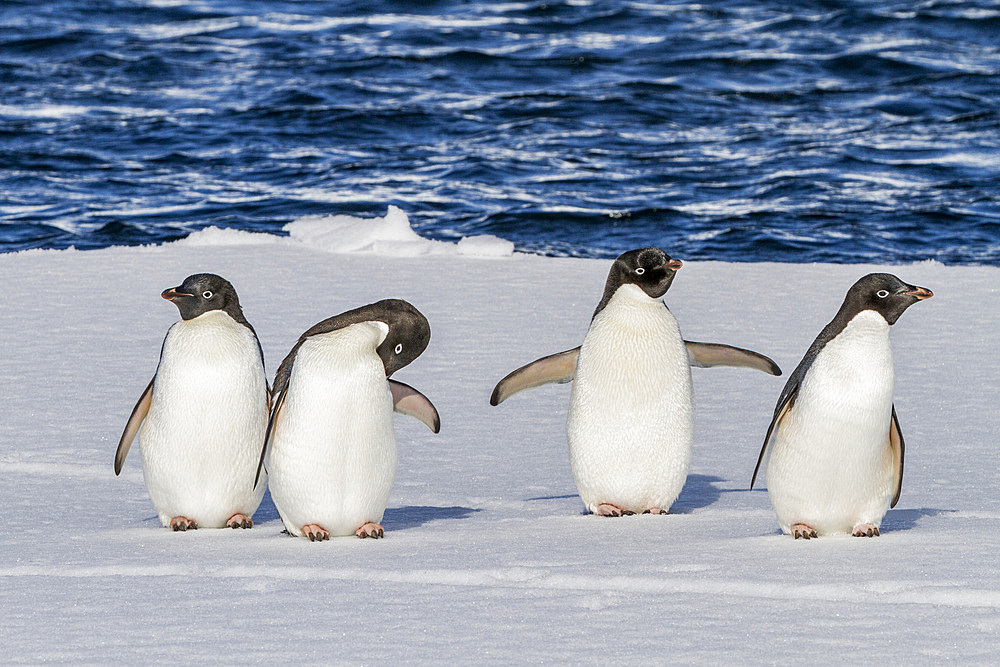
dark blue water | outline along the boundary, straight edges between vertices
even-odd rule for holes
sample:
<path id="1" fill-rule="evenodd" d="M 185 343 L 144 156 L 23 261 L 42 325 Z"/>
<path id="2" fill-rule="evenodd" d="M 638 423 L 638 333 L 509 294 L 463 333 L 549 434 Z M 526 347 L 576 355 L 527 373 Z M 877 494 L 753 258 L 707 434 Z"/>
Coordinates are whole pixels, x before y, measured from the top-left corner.
<path id="1" fill-rule="evenodd" d="M 308 214 L 341 213 L 375 217 L 396 203 L 423 236 L 446 240 L 488 232 L 514 241 L 519 249 L 546 254 L 605 257 L 653 243 L 684 259 L 901 262 L 931 258 L 950 263 L 1000 263 L 1000 3 L 985 1 L 834 2 L 765 0 L 686 2 L 349 2 L 225 0 L 3 0 L 0 4 L 0 250 L 126 245 L 174 240 L 208 225 L 280 233 L 284 223 Z"/>

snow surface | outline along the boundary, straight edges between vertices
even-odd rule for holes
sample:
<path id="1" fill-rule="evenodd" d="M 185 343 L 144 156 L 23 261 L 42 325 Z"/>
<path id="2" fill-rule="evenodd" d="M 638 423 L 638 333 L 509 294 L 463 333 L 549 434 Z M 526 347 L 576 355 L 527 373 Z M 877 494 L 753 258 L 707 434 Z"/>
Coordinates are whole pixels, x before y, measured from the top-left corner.
<path id="1" fill-rule="evenodd" d="M 686 263 L 665 298 L 687 338 L 746 346 L 772 356 L 788 374 L 839 305 L 849 284 L 869 270 L 889 270 L 936 293 L 908 310 L 893 329 L 896 364 L 896 406 L 908 448 L 902 498 L 885 519 L 881 539 L 835 538 L 801 541 L 781 536 L 765 490 L 746 490 L 783 379 L 744 369 L 694 369 L 697 431 L 691 473 L 671 515 L 610 519 L 584 515 L 570 475 L 564 429 L 569 386 L 543 386 L 490 408 L 488 398 L 496 380 L 524 362 L 580 344 L 602 289 L 610 262 L 517 255 L 490 259 L 460 255 L 457 244 L 442 243 L 435 252 L 413 253 L 398 246 L 401 226 L 380 244 L 351 242 L 360 254 L 330 254 L 337 242 L 207 233 L 167 246 L 89 251 L 31 251 L 0 256 L 3 418 L 0 469 L 4 525 L 0 532 L 0 635 L 4 662 L 214 662 L 703 663 L 715 662 L 886 663 L 995 662 L 1000 643 L 1000 476 L 997 468 L 1000 300 L 1000 268 L 982 267 Z M 250 531 L 210 530 L 174 533 L 160 527 L 144 487 L 137 450 L 118 479 L 111 470 L 116 443 L 133 404 L 154 372 L 163 335 L 178 313 L 158 292 L 201 270 L 231 279 L 263 345 L 269 376 L 301 332 L 323 318 L 384 297 L 406 298 L 427 314 L 434 334 L 427 352 L 395 376 L 431 397 L 443 418 L 438 436 L 413 419 L 396 417 L 400 462 L 381 541 L 341 538 L 318 544 L 286 536 L 268 495 Z"/>

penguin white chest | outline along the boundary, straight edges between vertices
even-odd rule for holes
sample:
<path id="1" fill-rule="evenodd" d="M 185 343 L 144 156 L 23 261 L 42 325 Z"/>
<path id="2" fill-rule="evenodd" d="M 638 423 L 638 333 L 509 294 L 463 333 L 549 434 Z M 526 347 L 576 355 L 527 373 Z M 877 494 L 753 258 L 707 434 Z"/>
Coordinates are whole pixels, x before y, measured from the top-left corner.
<path id="1" fill-rule="evenodd" d="M 769 494 L 783 530 L 787 533 L 792 524 L 805 523 L 820 533 L 848 533 L 859 523 L 879 525 L 891 501 L 893 460 L 889 442 L 894 380 L 893 363 L 888 322 L 878 313 L 868 310 L 860 313 L 817 354 L 802 380 L 798 393 L 788 413 L 776 430 L 766 471 Z"/>
<path id="2" fill-rule="evenodd" d="M 593 320 L 580 351 L 571 397 L 567 425 L 571 467 L 580 495 L 590 511 L 606 502 L 629 512 L 655 508 L 666 510 L 679 494 L 688 473 L 693 436 L 692 382 L 687 354 L 676 320 L 660 300 L 649 297 L 636 285 L 622 285 Z"/>
<path id="3" fill-rule="evenodd" d="M 320 524 L 333 535 L 353 535 L 362 524 L 380 522 L 387 504 L 396 469 L 396 446 L 392 416 L 392 400 L 386 380 L 384 365 L 375 350 L 388 333 L 388 326 L 378 322 L 366 322 L 310 337 L 301 345 L 296 355 L 282 407 L 275 422 L 268 464 L 272 496 L 287 529 L 294 535 L 301 535 L 303 525 Z"/>
<path id="4" fill-rule="evenodd" d="M 144 477 L 150 496 L 164 526 L 175 516 L 185 516 L 203 527 L 222 527 L 234 513 L 251 516 L 259 504 L 266 484 L 253 485 L 253 478 L 267 423 L 266 381 L 256 338 L 250 330 L 221 311 L 211 311 L 195 318 L 174 323 L 166 336 L 154 383 L 150 408 L 139 435 Z"/>

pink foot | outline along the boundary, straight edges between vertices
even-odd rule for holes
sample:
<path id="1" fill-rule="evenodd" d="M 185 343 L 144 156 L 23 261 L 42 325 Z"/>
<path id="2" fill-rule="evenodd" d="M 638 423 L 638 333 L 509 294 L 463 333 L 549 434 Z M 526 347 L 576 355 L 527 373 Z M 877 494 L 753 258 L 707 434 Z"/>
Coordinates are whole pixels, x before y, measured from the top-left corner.
<path id="1" fill-rule="evenodd" d="M 663 515 L 667 515 L 669 511 L 658 508 L 651 508 L 644 511 L 643 514 Z"/>
<path id="2" fill-rule="evenodd" d="M 317 524 L 310 524 L 303 526 L 302 531 L 305 537 L 308 537 L 312 542 L 319 541 L 329 540 L 329 531 Z"/>
<path id="3" fill-rule="evenodd" d="M 239 513 L 237 513 L 228 519 L 226 526 L 234 529 L 241 528 L 248 529 L 253 527 L 253 522 L 251 518 Z"/>
<path id="4" fill-rule="evenodd" d="M 880 535 L 878 527 L 872 524 L 860 523 L 853 528 L 852 535 L 855 537 L 876 537 Z"/>
<path id="5" fill-rule="evenodd" d="M 357 529 L 356 534 L 358 537 L 363 539 L 370 537 L 374 539 L 382 538 L 384 535 L 384 530 L 382 526 L 375 523 L 368 522 Z"/>
<path id="6" fill-rule="evenodd" d="M 791 533 L 796 540 L 800 538 L 807 539 L 818 537 L 816 530 L 808 525 L 799 523 L 791 526 Z"/>
<path id="7" fill-rule="evenodd" d="M 601 503 L 597 508 L 596 514 L 600 516 L 611 517 L 618 517 L 623 515 L 623 511 L 618 507 L 614 505 L 606 503 Z"/>
<path id="8" fill-rule="evenodd" d="M 169 524 L 173 531 L 184 531 L 197 529 L 198 527 L 195 521 L 182 516 L 171 518 L 170 524 Z"/>

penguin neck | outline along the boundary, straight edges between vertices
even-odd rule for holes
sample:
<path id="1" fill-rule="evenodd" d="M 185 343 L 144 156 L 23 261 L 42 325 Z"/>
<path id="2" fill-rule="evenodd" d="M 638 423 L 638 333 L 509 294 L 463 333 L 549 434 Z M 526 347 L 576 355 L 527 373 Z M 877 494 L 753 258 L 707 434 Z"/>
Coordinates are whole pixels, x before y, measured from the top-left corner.
<path id="1" fill-rule="evenodd" d="M 667 310 L 665 305 L 660 299 L 650 297 L 638 286 L 634 284 L 623 284 L 609 297 L 605 298 L 593 317 L 593 322 L 604 316 L 615 316 L 619 313 L 636 313 L 653 310 Z"/>
<path id="2" fill-rule="evenodd" d="M 613 332 L 613 337 L 648 336 L 659 337 L 663 335 L 680 336 L 675 319 L 662 301 L 648 296 L 639 286 L 628 284 L 620 287 L 608 301 L 604 308 L 594 315 L 590 328 L 591 332 L 606 330 Z"/>
<path id="3" fill-rule="evenodd" d="M 864 310 L 848 321 L 841 332 L 827 343 L 823 356 L 827 362 L 847 374 L 853 369 L 862 369 L 861 375 L 872 376 L 880 375 L 891 377 L 893 364 L 889 332 L 889 325 L 882 315 L 872 310 Z"/>
<path id="4" fill-rule="evenodd" d="M 196 330 L 204 328 L 225 327 L 240 324 L 226 312 L 223 310 L 211 310 L 189 319 L 183 319 L 175 323 L 183 329 Z"/>

